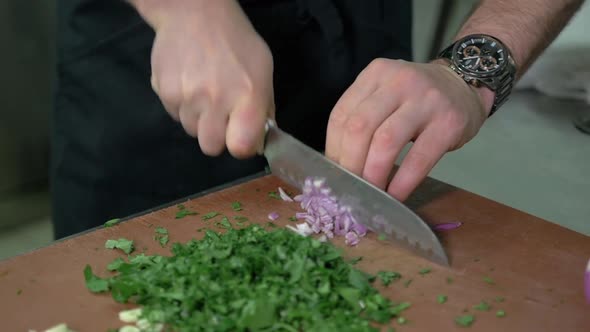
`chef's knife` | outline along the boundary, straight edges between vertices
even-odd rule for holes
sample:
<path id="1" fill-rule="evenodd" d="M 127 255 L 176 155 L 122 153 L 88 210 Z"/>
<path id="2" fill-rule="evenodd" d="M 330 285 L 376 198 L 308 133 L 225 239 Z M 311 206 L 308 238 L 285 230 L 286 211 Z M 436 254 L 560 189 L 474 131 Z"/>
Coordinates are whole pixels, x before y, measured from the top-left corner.
<path id="1" fill-rule="evenodd" d="M 273 121 L 269 120 L 266 127 L 267 132 L 265 141 L 264 154 L 268 161 L 273 174 L 288 183 L 298 188 L 302 188 L 305 178 L 312 176 L 326 179 L 327 184 L 341 203 L 350 207 L 353 215 L 357 221 L 376 233 L 385 235 L 388 240 L 418 255 L 448 267 L 448 259 L 442 246 L 430 227 L 418 216 L 403 204 L 385 192 L 333 162 L 288 134 L 279 129 Z"/>

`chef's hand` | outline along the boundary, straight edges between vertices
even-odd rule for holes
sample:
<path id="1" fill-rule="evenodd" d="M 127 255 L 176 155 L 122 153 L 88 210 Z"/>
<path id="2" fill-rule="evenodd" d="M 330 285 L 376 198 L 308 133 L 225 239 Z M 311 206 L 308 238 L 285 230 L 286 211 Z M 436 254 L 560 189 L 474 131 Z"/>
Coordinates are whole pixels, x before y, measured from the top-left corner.
<path id="1" fill-rule="evenodd" d="M 361 73 L 336 104 L 331 114 L 327 131 L 326 155 L 346 168 L 401 200 L 405 200 L 446 152 L 459 148 L 475 136 L 487 117 L 493 103 L 494 93 L 486 88 L 474 88 L 468 85 L 443 63 L 418 64 L 399 60 L 376 59 Z M 405 145 L 411 141 L 415 141 L 393 178 L 389 181 L 396 159 Z"/>
<path id="2" fill-rule="evenodd" d="M 201 150 L 208 155 L 219 155 L 227 148 L 234 157 L 243 158 L 254 155 L 262 143 L 266 118 L 274 116 L 273 86 L 272 82 L 273 62 L 271 52 L 262 38 L 258 35 L 236 0 L 129 0 L 154 29 L 156 36 L 152 50 L 152 87 L 159 96 L 168 113 L 181 124 L 189 135 L 198 139 Z"/>

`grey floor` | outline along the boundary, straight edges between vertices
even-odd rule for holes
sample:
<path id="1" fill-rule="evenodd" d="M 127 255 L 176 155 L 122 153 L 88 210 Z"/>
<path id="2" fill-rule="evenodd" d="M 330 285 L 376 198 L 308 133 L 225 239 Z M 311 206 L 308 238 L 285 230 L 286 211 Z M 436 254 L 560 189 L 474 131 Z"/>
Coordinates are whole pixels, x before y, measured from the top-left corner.
<path id="1" fill-rule="evenodd" d="M 555 100 L 532 92 L 517 92 L 505 106 L 485 124 L 478 136 L 461 150 L 447 154 L 431 173 L 433 177 L 588 235 L 590 235 L 590 136 L 579 132 L 571 125 L 574 118 L 583 112 L 590 112 L 590 106 L 575 102 Z M 49 218 L 43 218 L 20 226 L 0 229 L 0 259 L 51 243 L 51 224 Z M 425 41 L 422 46 L 417 42 L 416 57 L 420 60 L 427 59 L 429 40 L 432 34 L 432 27 L 422 23 L 435 17 L 433 0 L 414 0 L 416 7 L 415 16 L 421 18 L 414 32 L 415 42 Z M 581 41 L 587 43 L 586 35 L 589 15 L 580 16 L 554 44 L 567 45 Z M 474 1 L 457 2 L 465 8 L 455 9 L 452 22 L 460 22 Z M 590 5 L 587 1 L 585 13 L 590 12 Z"/>

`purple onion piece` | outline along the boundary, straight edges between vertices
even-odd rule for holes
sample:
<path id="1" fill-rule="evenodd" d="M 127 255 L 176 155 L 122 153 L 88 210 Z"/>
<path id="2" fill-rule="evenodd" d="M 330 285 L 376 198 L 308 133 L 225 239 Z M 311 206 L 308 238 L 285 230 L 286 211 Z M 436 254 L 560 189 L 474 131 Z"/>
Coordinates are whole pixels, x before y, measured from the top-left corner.
<path id="1" fill-rule="evenodd" d="M 268 219 L 269 219 L 273 221 L 274 221 L 279 218 L 279 214 L 276 212 L 271 212 L 270 214 L 269 212 Z"/>
<path id="2" fill-rule="evenodd" d="M 278 187 L 278 190 L 279 194 L 283 201 L 292 202 L 293 202 L 293 198 L 290 197 L 282 188 L 283 187 Z"/>
<path id="3" fill-rule="evenodd" d="M 352 231 L 345 234 L 345 243 L 350 246 L 354 246 L 358 244 L 359 240 L 360 240 L 358 234 Z"/>
<path id="4" fill-rule="evenodd" d="M 446 222 L 448 223 L 443 223 L 437 224 L 432 226 L 432 229 L 436 231 L 444 231 L 453 230 L 460 227 L 463 223 L 461 222 Z"/>
<path id="5" fill-rule="evenodd" d="M 584 280 L 585 296 L 588 303 L 590 303 L 590 260 L 589 260 L 586 268 Z"/>

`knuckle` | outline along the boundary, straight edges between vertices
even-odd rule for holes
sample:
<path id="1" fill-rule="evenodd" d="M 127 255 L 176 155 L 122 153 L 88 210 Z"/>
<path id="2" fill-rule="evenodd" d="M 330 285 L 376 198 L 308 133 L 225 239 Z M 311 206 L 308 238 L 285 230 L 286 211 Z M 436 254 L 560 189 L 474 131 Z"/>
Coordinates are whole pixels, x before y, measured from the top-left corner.
<path id="1" fill-rule="evenodd" d="M 396 140 L 396 136 L 395 132 L 392 128 L 386 127 L 381 127 L 376 131 L 374 135 L 373 140 L 375 147 L 381 150 L 387 150 Z"/>
<path id="2" fill-rule="evenodd" d="M 387 59 L 383 58 L 377 58 L 373 60 L 369 63 L 368 69 L 369 67 L 370 71 L 379 73 L 389 66 L 392 60 Z"/>
<path id="3" fill-rule="evenodd" d="M 361 113 L 357 113 L 349 116 L 348 120 L 346 123 L 346 132 L 350 135 L 356 136 L 361 135 L 368 131 L 370 125 L 370 121 L 366 116 Z"/>
<path id="4" fill-rule="evenodd" d="M 331 112 L 329 120 L 332 126 L 339 129 L 344 127 L 345 124 L 348 117 L 342 108 L 336 108 Z"/>

